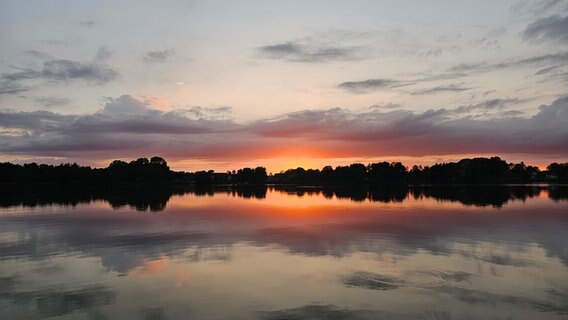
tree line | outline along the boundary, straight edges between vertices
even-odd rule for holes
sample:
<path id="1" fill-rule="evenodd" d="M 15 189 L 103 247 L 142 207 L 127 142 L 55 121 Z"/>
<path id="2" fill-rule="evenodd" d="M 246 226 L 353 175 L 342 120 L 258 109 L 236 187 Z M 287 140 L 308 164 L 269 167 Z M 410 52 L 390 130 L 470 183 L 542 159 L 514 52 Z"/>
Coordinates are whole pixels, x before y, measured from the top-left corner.
<path id="1" fill-rule="evenodd" d="M 568 181 L 568 163 L 551 163 L 545 171 L 533 166 L 528 166 L 523 163 L 508 163 L 499 157 L 463 159 L 457 162 L 440 163 L 430 166 L 414 166 L 410 168 L 399 162 L 380 162 L 367 164 L 357 163 L 346 166 L 325 166 L 322 170 L 298 168 L 268 175 L 265 167 L 247 168 L 226 172 L 204 171 L 188 172 L 171 170 L 165 159 L 155 156 L 149 159 L 141 158 L 128 162 L 114 159 L 106 168 L 93 168 L 72 163 L 53 165 L 30 163 L 24 164 L 0 163 L 0 183 L 127 183 L 172 182 L 202 185 L 226 184 L 247 185 L 280 184 L 317 184 L 324 185 L 370 183 L 496 183 Z"/>
<path id="2" fill-rule="evenodd" d="M 47 185 L 43 184 L 21 185 L 0 185 L 0 208 L 7 208 L 17 206 L 33 207 L 51 205 L 72 206 L 98 201 L 108 202 L 113 208 L 130 207 L 140 211 L 149 211 L 156 212 L 164 210 L 172 196 L 190 194 L 197 196 L 212 196 L 216 194 L 222 194 L 245 199 L 265 199 L 268 192 L 278 192 L 298 197 L 311 196 L 320 196 L 326 198 L 349 199 L 356 202 L 368 201 L 386 203 L 403 202 L 411 198 L 428 198 L 461 203 L 465 205 L 500 207 L 510 201 L 527 199 L 540 196 L 544 192 L 552 201 L 568 201 L 568 188 L 551 185 L 528 185 L 462 185 L 449 187 L 367 184 L 327 186 L 261 185 L 191 185 L 167 184 L 157 188 L 153 185 L 144 184 L 130 185 L 75 185 L 71 188 L 64 184 Z"/>
<path id="3" fill-rule="evenodd" d="M 409 168 L 398 162 L 381 162 L 365 165 L 361 163 L 355 163 L 348 166 L 339 166 L 335 168 L 326 165 L 322 170 L 297 168 L 276 174 L 269 178 L 269 182 L 286 184 L 307 183 L 340 184 L 345 182 L 354 183 L 372 183 L 395 182 L 420 183 L 500 183 L 515 182 L 564 181 L 568 180 L 568 163 L 551 163 L 544 172 L 534 166 L 528 166 L 523 163 L 508 163 L 499 157 L 464 159 L 457 162 L 440 163 L 430 166 L 414 166 Z"/>
<path id="4" fill-rule="evenodd" d="M 120 183 L 131 184 L 155 182 L 172 182 L 204 185 L 213 184 L 265 184 L 268 175 L 265 167 L 249 168 L 243 168 L 233 172 L 217 173 L 212 170 L 192 172 L 176 171 L 171 170 L 166 160 L 157 156 L 148 159 L 141 158 L 128 162 L 120 160 L 114 160 L 105 168 L 92 168 L 88 166 L 80 166 L 75 163 L 67 163 L 56 165 L 29 163 L 23 165 L 10 163 L 0 163 L 0 183 Z"/>

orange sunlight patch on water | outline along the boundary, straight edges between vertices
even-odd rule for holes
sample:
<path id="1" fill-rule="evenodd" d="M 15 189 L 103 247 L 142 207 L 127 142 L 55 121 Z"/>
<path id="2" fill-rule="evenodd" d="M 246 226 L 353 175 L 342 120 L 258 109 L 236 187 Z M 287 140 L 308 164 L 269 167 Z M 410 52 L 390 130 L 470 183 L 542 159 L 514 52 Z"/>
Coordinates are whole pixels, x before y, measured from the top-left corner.
<path id="1" fill-rule="evenodd" d="M 161 273 L 166 270 L 169 264 L 168 258 L 162 258 L 155 260 L 145 261 L 143 265 L 135 268 L 128 273 L 128 275 L 141 276 L 151 275 Z"/>
<path id="2" fill-rule="evenodd" d="M 269 188 L 264 199 L 253 198 L 243 199 L 235 193 L 227 192 L 216 192 L 214 196 L 197 196 L 193 194 L 171 197 L 168 208 L 177 211 L 201 209 L 213 212 L 224 212 L 245 213 L 249 215 L 260 217 L 289 218 L 313 218 L 325 216 L 342 215 L 357 212 L 364 212 L 376 215 L 397 213 L 402 210 L 434 210 L 448 212 L 460 209 L 479 210 L 483 208 L 464 205 L 458 202 L 439 200 L 432 198 L 421 197 L 415 198 L 413 194 L 408 194 L 403 202 L 392 201 L 388 202 L 372 201 L 368 199 L 357 201 L 347 198 L 339 198 L 335 195 L 328 199 L 319 191 L 306 189 L 301 196 L 294 192 L 279 191 Z"/>

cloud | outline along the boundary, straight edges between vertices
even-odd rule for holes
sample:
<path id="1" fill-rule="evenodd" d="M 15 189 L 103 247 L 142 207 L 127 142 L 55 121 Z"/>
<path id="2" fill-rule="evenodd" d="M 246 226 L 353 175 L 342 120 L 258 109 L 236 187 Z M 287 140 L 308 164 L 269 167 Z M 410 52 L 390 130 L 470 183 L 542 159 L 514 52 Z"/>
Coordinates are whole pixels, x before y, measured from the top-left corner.
<path id="1" fill-rule="evenodd" d="M 357 47 L 342 47 L 338 46 L 314 43 L 306 44 L 294 42 L 287 42 L 278 44 L 263 46 L 257 49 L 261 57 L 266 59 L 279 60 L 291 62 L 317 62 L 340 61 L 357 60 L 361 58 L 357 53 Z"/>
<path id="2" fill-rule="evenodd" d="M 77 23 L 80 27 L 81 26 L 88 28 L 91 28 L 99 24 L 100 23 L 93 19 L 91 19 L 87 20 L 81 21 Z"/>
<path id="3" fill-rule="evenodd" d="M 472 88 L 462 87 L 461 84 L 453 84 L 449 85 L 442 85 L 427 89 L 411 92 L 412 95 L 423 95 L 440 93 L 447 92 L 461 92 L 466 91 L 471 89 Z"/>
<path id="4" fill-rule="evenodd" d="M 408 82 L 403 82 L 392 79 L 378 78 L 376 79 L 369 79 L 361 81 L 354 81 L 344 82 L 338 85 L 339 88 L 349 91 L 353 93 L 366 93 L 383 89 L 397 87 L 411 84 Z"/>
<path id="5" fill-rule="evenodd" d="M 33 79 L 42 79 L 59 81 L 82 80 L 92 84 L 103 84 L 113 80 L 119 75 L 116 71 L 105 65 L 91 62 L 82 62 L 70 60 L 49 60 L 44 62 L 42 69 L 25 69 L 22 71 L 14 73 L 7 73 L 2 75 L 2 79 L 6 81 L 19 81 Z"/>
<path id="6" fill-rule="evenodd" d="M 24 52 L 31 57 L 34 58 L 42 60 L 46 60 L 53 59 L 52 56 L 47 53 L 41 51 L 35 50 L 28 50 Z"/>
<path id="7" fill-rule="evenodd" d="M 523 39 L 532 42 L 538 43 L 547 41 L 556 44 L 561 43 L 568 44 L 568 16 L 563 17 L 556 15 L 543 18 L 536 21 L 527 26 L 523 33 Z"/>
<path id="8" fill-rule="evenodd" d="M 29 87 L 22 86 L 22 85 L 15 81 L 5 80 L 0 80 L 0 95 L 4 95 L 17 94 L 27 91 L 31 90 L 30 89 Z"/>
<path id="9" fill-rule="evenodd" d="M 568 150 L 568 130 L 561 122 L 568 120 L 568 98 L 564 97 L 539 108 L 539 113 L 530 118 L 515 118 L 478 120 L 467 117 L 455 117 L 465 111 L 472 112 L 478 109 L 498 109 L 513 100 L 497 100 L 453 109 L 439 109 L 418 113 L 402 110 L 384 112 L 374 109 L 369 112 L 354 113 L 341 109 L 333 109 L 317 111 L 303 111 L 289 114 L 270 121 L 260 121 L 250 125 L 245 129 L 265 137 L 287 139 L 301 139 L 305 144 L 313 143 L 314 148 L 330 151 L 334 156 L 424 155 L 441 154 L 540 152 L 554 154 L 558 152 L 565 154 L 564 150 Z"/>
<path id="10" fill-rule="evenodd" d="M 60 106 L 67 105 L 72 101 L 68 99 L 60 97 L 39 97 L 33 100 L 47 107 Z"/>
<path id="11" fill-rule="evenodd" d="M 465 77 L 467 74 L 460 72 L 452 72 L 447 73 L 433 74 L 421 74 L 421 77 L 412 79 L 403 80 L 383 78 L 376 78 L 357 81 L 349 81 L 338 84 L 338 88 L 344 89 L 353 93 L 367 93 L 386 89 L 395 88 L 414 85 L 419 83 L 444 80 L 448 80 Z M 446 91 L 452 92 L 469 90 L 471 88 L 464 88 L 460 86 L 463 84 L 453 84 L 451 85 L 443 85 L 423 91 L 416 91 L 412 94 L 427 94 Z"/>
<path id="12" fill-rule="evenodd" d="M 196 107 L 181 109 L 165 112 L 154 108 L 146 102 L 140 100 L 129 95 L 124 95 L 106 103 L 102 110 L 92 115 L 79 116 L 70 124 L 65 129 L 67 134 L 78 132 L 102 133 L 107 132 L 126 133 L 149 134 L 193 134 L 209 132 L 216 129 L 220 130 L 222 125 L 229 126 L 233 123 L 226 121 L 214 121 L 207 118 L 209 108 Z M 196 110 L 201 111 L 196 114 Z M 216 109 L 212 109 L 215 111 L 220 112 Z M 223 108 L 219 110 L 227 110 Z"/>
<path id="13" fill-rule="evenodd" d="M 183 115 L 192 117 L 192 118 L 216 120 L 228 120 L 228 118 L 232 112 L 232 108 L 227 106 L 215 107 L 209 108 L 207 107 L 196 106 L 176 111 L 179 114 L 183 114 Z"/>
<path id="14" fill-rule="evenodd" d="M 543 68 L 539 70 L 534 74 L 536 75 L 544 75 L 549 74 L 557 70 L 562 67 L 564 67 L 561 65 L 556 65 L 554 66 Z"/>
<path id="15" fill-rule="evenodd" d="M 94 61 L 97 62 L 103 62 L 109 59 L 112 55 L 112 53 L 108 48 L 104 47 L 100 47 L 95 55 Z"/>
<path id="16" fill-rule="evenodd" d="M 496 98 L 498 99 L 493 99 L 482 102 L 481 103 L 465 105 L 460 106 L 452 110 L 452 112 L 459 114 L 467 113 L 475 111 L 480 111 L 484 113 L 490 111 L 499 111 L 504 109 L 508 105 L 519 102 L 519 99 L 512 99 L 510 98 L 506 99 L 502 99 Z"/>
<path id="17" fill-rule="evenodd" d="M 462 73 L 467 72 L 487 72 L 514 67 L 521 67 L 545 65 L 556 64 L 558 63 L 563 64 L 568 63 L 568 52 L 559 52 L 544 55 L 536 56 L 520 59 L 510 59 L 497 63 L 481 62 L 464 64 L 460 64 L 450 68 L 450 72 Z"/>
<path id="18" fill-rule="evenodd" d="M 143 60 L 148 63 L 163 63 L 170 59 L 175 53 L 175 50 L 171 49 L 167 50 L 157 51 L 150 51 L 145 53 L 143 57 Z"/>
<path id="19" fill-rule="evenodd" d="M 122 150 L 127 154 L 135 153 L 144 148 L 157 149 L 172 147 L 179 148 L 183 145 L 189 146 L 192 140 L 204 139 L 201 135 L 212 132 L 219 132 L 235 126 L 232 122 L 215 118 L 225 114 L 229 109 L 225 107 L 211 109 L 198 107 L 176 110 L 165 112 L 154 108 L 145 102 L 128 95 L 123 95 L 106 103 L 102 109 L 92 114 L 84 115 L 64 115 L 47 111 L 21 112 L 0 111 L 0 128 L 17 130 L 20 134 L 12 135 L 1 144 L 0 149 L 16 152 L 46 154 L 97 153 L 116 154 Z M 207 118 L 212 114 L 215 121 Z M 184 138 L 191 140 L 184 144 Z"/>
<path id="20" fill-rule="evenodd" d="M 195 158 L 212 160 L 250 160 L 275 157 L 282 154 L 291 155 L 300 154 L 306 149 L 321 157 L 348 157 L 419 156 L 453 154 L 499 154 L 516 153 L 566 156 L 568 148 L 568 97 L 561 98 L 548 105 L 540 106 L 537 114 L 529 118 L 520 118 L 517 110 L 505 108 L 519 101 L 515 99 L 495 99 L 467 105 L 417 112 L 399 109 L 370 108 L 359 113 L 339 108 L 324 110 L 306 110 L 246 123 L 235 123 L 229 119 L 229 107 L 207 108 L 202 107 L 176 108 L 166 112 L 153 107 L 150 103 L 128 95 L 123 95 L 106 103 L 102 109 L 92 114 L 80 115 L 64 115 L 48 111 L 16 112 L 5 110 L 0 112 L 0 127 L 7 130 L 1 136 L 0 153 L 39 156 L 50 156 L 95 159 L 121 158 L 146 154 L 160 154 L 168 158 Z"/>
<path id="21" fill-rule="evenodd" d="M 552 12 L 556 13 L 561 12 L 568 11 L 568 3 L 564 0 L 550 0 L 534 1 L 530 0 L 528 1 L 523 1 L 516 4 L 511 7 L 511 11 L 516 14 L 530 14 L 536 16 L 540 16 L 544 14 L 549 14 Z"/>

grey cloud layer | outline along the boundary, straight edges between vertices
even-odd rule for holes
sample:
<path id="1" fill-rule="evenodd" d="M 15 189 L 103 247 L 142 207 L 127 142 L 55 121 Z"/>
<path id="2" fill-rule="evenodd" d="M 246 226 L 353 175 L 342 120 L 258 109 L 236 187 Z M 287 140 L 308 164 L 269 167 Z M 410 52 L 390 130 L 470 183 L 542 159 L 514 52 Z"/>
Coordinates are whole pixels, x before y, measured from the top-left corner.
<path id="1" fill-rule="evenodd" d="M 460 77 L 460 75 L 452 74 L 447 74 L 445 75 L 437 75 L 419 79 L 403 80 L 390 79 L 384 78 L 370 79 L 359 81 L 349 81 L 338 84 L 338 88 L 345 90 L 352 93 L 359 94 L 369 93 L 381 90 L 390 89 L 409 86 L 413 86 L 422 83 L 427 83 L 432 81 L 452 79 L 456 77 Z M 455 84 L 446 84 L 424 89 L 415 89 L 409 92 L 412 95 L 422 95 L 453 92 L 461 92 L 473 89 L 468 87 L 464 87 L 462 83 L 457 83 Z"/>
<path id="2" fill-rule="evenodd" d="M 0 80 L 0 95 L 16 94 L 24 92 L 29 90 L 29 88 L 21 85 L 20 83 L 14 81 L 4 80 Z"/>
<path id="3" fill-rule="evenodd" d="M 540 19 L 533 23 L 527 26 L 523 34 L 524 39 L 536 42 L 540 42 L 549 41 L 555 43 L 561 43 L 568 44 L 568 16 L 563 17 L 556 15 Z"/>
<path id="4" fill-rule="evenodd" d="M 71 101 L 70 99 L 59 97 L 39 97 L 33 100 L 47 107 L 58 106 L 66 105 L 70 103 Z"/>
<path id="5" fill-rule="evenodd" d="M 451 72 L 486 72 L 498 70 L 513 67 L 520 67 L 546 65 L 555 64 L 568 63 L 568 52 L 559 52 L 550 54 L 543 55 L 520 59 L 511 59 L 497 63 L 482 62 L 469 64 L 460 64 L 455 66 L 450 69 Z"/>
<path id="6" fill-rule="evenodd" d="M 531 0 L 527 1 L 522 1 L 511 7 L 511 10 L 515 13 L 520 14 L 530 14 L 538 16 L 545 14 L 553 12 L 559 12 L 568 11 L 568 3 L 564 0 L 546 0 L 536 1 Z"/>
<path id="7" fill-rule="evenodd" d="M 150 51 L 146 53 L 145 54 L 143 58 L 144 61 L 148 63 L 161 63 L 165 62 L 171 58 L 175 53 L 175 50 L 171 49 L 167 50 L 155 51 Z"/>
<path id="8" fill-rule="evenodd" d="M 461 92 L 466 91 L 472 89 L 470 88 L 460 86 L 462 85 L 453 84 L 451 85 L 442 85 L 427 89 L 415 91 L 410 94 L 415 95 L 420 95 L 431 94 L 447 92 Z"/>
<path id="9" fill-rule="evenodd" d="M 166 112 L 158 110 L 135 98 L 125 95 L 107 103 L 102 110 L 90 115 L 64 115 L 46 111 L 22 112 L 0 111 L 0 127 L 8 131 L 0 133 L 0 152 L 7 154 L 21 154 L 39 156 L 59 156 L 79 158 L 113 158 L 153 153 L 159 153 L 167 157 L 193 157 L 203 159 L 255 159 L 272 156 L 276 151 L 294 147 L 298 145 L 319 150 L 332 157 L 355 156 L 426 155 L 473 153 L 522 153 L 568 155 L 568 97 L 558 99 L 551 104 L 541 106 L 538 113 L 530 118 L 520 118 L 511 110 L 505 110 L 506 106 L 516 103 L 516 99 L 496 99 L 476 104 L 460 106 L 453 109 L 440 109 L 417 113 L 400 109 L 383 111 L 379 108 L 372 108 L 365 112 L 355 113 L 339 108 L 324 110 L 309 110 L 287 114 L 280 117 L 243 124 L 238 124 L 226 119 L 229 109 L 225 107 L 211 109 L 199 107 Z M 483 120 L 468 115 L 472 113 L 490 113 L 502 117 Z M 505 118 L 501 112 L 509 112 Z"/>
<path id="10" fill-rule="evenodd" d="M 62 81 L 80 79 L 95 84 L 102 84 L 113 80 L 119 75 L 116 71 L 105 65 L 89 62 L 82 62 L 70 60 L 49 60 L 49 61 L 44 62 L 42 69 L 26 69 L 20 72 L 3 74 L 2 78 L 7 81 L 18 81 L 30 79 L 42 79 Z"/>
<path id="11" fill-rule="evenodd" d="M 288 61 L 293 62 L 319 62 L 334 61 L 355 60 L 360 59 L 358 52 L 355 47 L 344 47 L 329 45 L 325 45 L 313 43 L 309 44 L 304 44 L 293 42 L 287 42 L 278 44 L 259 47 L 258 51 L 263 58 Z"/>
<path id="12" fill-rule="evenodd" d="M 339 88 L 349 91 L 353 93 L 365 93 L 387 88 L 399 87 L 412 84 L 412 82 L 403 82 L 398 80 L 381 78 L 375 79 L 370 79 L 359 81 L 352 81 L 344 82 L 338 85 Z"/>

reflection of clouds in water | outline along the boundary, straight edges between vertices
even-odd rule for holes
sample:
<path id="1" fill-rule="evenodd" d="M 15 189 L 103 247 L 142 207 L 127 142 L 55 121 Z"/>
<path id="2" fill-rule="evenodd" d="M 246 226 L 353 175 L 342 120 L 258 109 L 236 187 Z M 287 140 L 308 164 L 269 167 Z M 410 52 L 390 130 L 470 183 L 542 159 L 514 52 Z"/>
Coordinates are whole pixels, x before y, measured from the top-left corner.
<path id="1" fill-rule="evenodd" d="M 546 289 L 547 295 L 546 299 L 531 298 L 527 296 L 518 296 L 498 294 L 488 292 L 478 289 L 471 289 L 455 286 L 458 284 L 471 278 L 473 274 L 459 271 L 455 272 L 445 272 L 417 271 L 414 273 L 422 273 L 436 278 L 431 280 L 425 279 L 418 281 L 415 279 L 408 280 L 408 273 L 401 277 L 397 276 L 380 274 L 366 271 L 357 271 L 348 275 L 340 277 L 340 281 L 345 287 L 384 291 L 406 287 L 410 287 L 417 288 L 423 294 L 446 294 L 452 297 L 468 304 L 484 304 L 488 305 L 503 304 L 512 304 L 522 308 L 529 308 L 544 312 L 550 312 L 558 314 L 568 314 L 568 302 L 566 294 L 555 289 Z"/>
<path id="2" fill-rule="evenodd" d="M 85 311 L 92 308 L 114 304 L 116 301 L 116 295 L 115 290 L 101 286 L 94 286 L 68 290 L 57 288 L 47 288 L 36 290 L 22 291 L 16 288 L 20 285 L 12 284 L 12 290 L 0 293 L 0 300 L 7 300 L 17 305 L 35 305 L 36 312 L 43 318 L 59 316 L 69 314 L 78 311 Z"/>
<path id="3" fill-rule="evenodd" d="M 356 320 L 375 319 L 379 319 L 385 313 L 376 311 L 361 309 L 340 308 L 333 305 L 308 305 L 300 307 L 282 310 L 260 312 L 260 318 L 264 320 L 301 320 L 305 319 L 322 320 L 343 320 L 352 319 Z"/>
<path id="4" fill-rule="evenodd" d="M 160 315 L 168 319 L 186 319 L 188 314 L 179 313 L 179 304 L 194 303 L 185 307 L 190 311 L 205 300 L 209 302 L 204 307 L 215 305 L 222 300 L 207 300 L 208 295 L 213 294 L 210 299 L 232 299 L 238 296 L 252 299 L 254 308 L 265 310 L 257 315 L 262 319 L 388 319 L 430 318 L 421 314 L 426 311 L 431 316 L 445 314 L 450 315 L 449 319 L 478 318 L 482 308 L 499 306 L 501 310 L 528 311 L 556 315 L 566 311 L 562 302 L 566 295 L 566 289 L 560 284 L 554 288 L 546 288 L 547 282 L 541 280 L 539 274 L 547 274 L 562 265 L 544 261 L 540 269 L 532 265 L 530 269 L 512 266 L 507 268 L 522 269 L 503 276 L 504 280 L 481 274 L 473 274 L 477 264 L 490 265 L 486 261 L 463 260 L 457 255 L 433 256 L 424 252 L 396 261 L 392 259 L 397 254 L 384 254 L 384 261 L 369 259 L 371 255 L 359 252 L 339 259 L 321 256 L 291 255 L 280 250 L 273 251 L 241 243 L 231 248 L 232 260 L 228 263 L 212 264 L 211 260 L 203 259 L 188 263 L 188 257 L 195 256 L 195 248 L 189 248 L 175 257 L 146 261 L 131 270 L 119 280 L 110 272 L 101 280 L 101 288 L 117 286 L 116 295 L 128 300 L 115 301 L 117 308 L 104 308 L 104 295 L 92 295 L 92 287 L 79 288 L 58 293 L 53 290 L 54 298 L 43 310 L 44 314 L 53 314 L 57 312 L 98 312 L 109 316 L 120 314 L 122 319 L 144 319 L 146 315 Z M 36 295 L 30 295 L 31 289 L 21 290 L 22 277 L 14 275 L 0 282 L 8 285 L 12 283 L 9 296 L 19 296 L 21 305 L 31 304 L 35 306 Z M 419 301 L 439 299 L 454 307 L 444 310 L 448 306 L 436 305 L 437 310 L 421 310 Z M 317 289 L 322 280 L 328 282 L 320 290 L 334 292 L 333 285 L 347 290 L 336 301 Z M 297 301 L 304 299 L 299 292 L 310 289 L 317 304 L 298 307 Z M 398 310 L 396 306 L 382 310 L 389 303 L 387 297 L 374 294 L 392 295 L 394 299 L 404 299 L 406 307 Z M 299 296 L 291 307 L 283 308 L 277 301 L 288 295 L 294 295 L 294 289 Z M 77 256 L 92 262 L 70 265 L 64 270 L 68 274 L 73 274 L 96 260 Z M 92 298 L 92 305 L 81 302 L 69 309 L 60 308 L 61 301 L 81 301 Z M 366 305 L 351 305 L 342 303 L 342 296 L 349 297 L 346 301 L 355 301 L 362 296 L 368 297 Z M 148 311 L 123 316 L 118 306 L 126 303 L 131 309 Z M 506 289 L 511 280 L 518 280 L 518 271 L 522 273 L 524 281 L 517 284 L 518 291 Z M 290 282 L 299 270 L 312 277 L 302 277 L 301 283 Z M 231 308 L 219 309 L 224 318 L 235 318 Z M 354 266 L 368 266 L 368 271 L 343 272 Z M 495 288 L 486 288 L 481 284 L 488 280 L 494 282 Z M 440 271 L 443 265 L 464 269 Z M 22 261 L 18 264 L 41 264 L 41 261 Z M 534 258 L 539 260 L 546 259 L 542 250 Z M 225 251 L 225 247 L 213 251 L 209 256 L 216 256 L 215 251 Z M 203 258 L 209 255 L 202 250 L 200 254 Z M 268 305 L 279 306 L 271 311 Z M 549 274 L 549 279 L 554 280 L 555 276 Z M 246 315 L 239 318 L 254 318 Z M 312 264 L 315 259 L 321 263 Z M 426 269 L 435 266 L 440 269 Z M 377 305 L 367 303 L 377 301 Z M 190 273 L 192 281 L 188 283 Z M 313 312 L 319 312 L 319 318 Z M 220 297 L 216 292 L 223 293 Z"/>
<path id="5" fill-rule="evenodd" d="M 378 274 L 364 271 L 358 271 L 342 278 L 342 282 L 344 286 L 349 287 L 355 287 L 368 289 L 375 290 L 389 290 L 398 288 L 400 285 L 404 285 L 405 281 L 401 279 L 391 276 Z"/>
<path id="6" fill-rule="evenodd" d="M 157 307 L 153 308 L 148 308 L 140 310 L 140 315 L 143 317 L 140 319 L 147 320 L 159 320 L 166 319 L 164 312 L 164 309 L 161 307 Z"/>
<path id="7" fill-rule="evenodd" d="M 561 315 L 568 314 L 568 304 L 565 300 L 555 299 L 550 302 L 539 300 L 525 296 L 517 296 L 491 293 L 478 290 L 457 287 L 445 286 L 430 288 L 432 291 L 443 294 L 448 294 L 454 298 L 469 304 L 475 305 L 478 304 L 486 305 L 509 304 L 517 306 L 524 309 L 534 309 L 538 311 L 555 313 Z"/>
<path id="8" fill-rule="evenodd" d="M 431 214 L 420 216 L 408 216 L 403 211 L 387 222 L 380 216 L 367 221 L 357 222 L 358 213 L 343 222 L 326 223 L 325 217 L 315 225 L 262 227 L 270 222 L 258 222 L 240 218 L 239 214 L 211 213 L 210 217 L 193 217 L 192 211 L 186 211 L 182 217 L 171 222 L 172 217 L 164 216 L 148 221 L 134 214 L 122 214 L 110 215 L 84 212 L 78 207 L 73 214 L 54 214 L 32 213 L 18 216 L 0 215 L 0 232 L 20 235 L 0 244 L 0 259 L 19 257 L 38 259 L 64 254 L 77 254 L 100 257 L 105 270 L 124 274 L 148 260 L 155 260 L 162 256 L 171 257 L 187 254 L 188 247 L 196 250 L 187 256 L 188 260 L 208 259 L 226 261 L 231 260 L 230 245 L 244 241 L 259 246 L 281 246 L 290 253 L 312 256 L 324 256 L 345 257 L 357 252 L 383 253 L 391 252 L 401 256 L 410 256 L 422 251 L 435 255 L 459 254 L 465 258 L 487 262 L 498 265 L 528 266 L 533 264 L 531 255 L 520 255 L 523 251 L 536 245 L 545 249 L 548 256 L 568 263 L 568 257 L 564 238 L 565 227 L 562 216 L 546 214 L 535 215 L 530 212 L 500 213 L 489 217 L 481 213 Z M 474 246 L 485 242 L 509 244 L 507 250 L 497 252 L 481 251 Z M 222 222 L 226 227 L 218 231 L 210 226 Z M 207 255 L 203 256 L 205 247 Z"/>
<path id="9" fill-rule="evenodd" d="M 414 299 L 417 289 L 428 298 L 473 308 L 499 307 L 564 316 L 566 312 L 567 283 L 563 279 L 568 261 L 565 238 L 568 217 L 562 210 L 565 203 L 554 203 L 542 197 L 540 207 L 531 206 L 533 198 L 523 205 L 499 210 L 452 207 L 452 211 L 396 205 L 397 212 L 384 213 L 381 206 L 349 204 L 345 211 L 332 212 L 309 219 L 299 217 L 283 219 L 258 203 L 258 212 L 250 216 L 251 203 L 240 199 L 232 206 L 171 208 L 158 215 L 141 214 L 133 211 L 113 211 L 105 207 L 81 206 L 53 211 L 35 210 L 13 214 L 0 214 L 0 247 L 0 262 L 10 263 L 0 273 L 0 305 L 8 306 L 11 313 L 18 309 L 17 304 L 32 306 L 38 315 L 69 314 L 88 310 L 93 318 L 100 318 L 115 312 L 98 309 L 114 304 L 120 288 L 114 288 L 115 282 L 85 283 L 77 288 L 28 286 L 34 281 L 26 271 L 56 282 L 66 278 L 78 280 L 88 274 L 83 267 L 94 261 L 101 278 L 112 279 L 122 275 L 120 283 L 138 283 L 145 287 L 160 279 L 154 295 L 167 294 L 157 289 L 195 290 L 195 285 L 232 294 L 239 292 L 239 287 L 231 288 L 232 277 L 240 278 L 245 269 L 258 271 L 258 278 L 251 276 L 245 282 L 258 290 L 273 290 L 260 281 L 268 279 L 264 265 L 278 261 L 277 275 L 290 276 L 297 268 L 296 263 L 309 265 L 313 260 L 326 260 L 319 270 L 307 270 L 303 281 L 329 281 L 351 296 L 398 295 L 402 293 Z M 414 315 L 378 312 L 366 307 L 346 306 L 324 299 L 286 306 L 276 306 L 256 315 L 265 319 L 314 319 L 317 312 L 325 319 L 428 318 L 465 318 L 469 313 L 440 309 Z M 172 318 L 170 311 L 158 300 L 131 318 Z M 507 290 L 507 285 L 520 280 L 520 287 L 532 295 Z M 92 262 L 62 265 L 63 257 L 70 263 L 83 258 Z M 205 272 L 201 268 L 205 265 L 223 268 Z M 488 289 L 487 284 L 501 286 L 502 292 Z M 249 204 L 239 208 L 238 201 Z M 447 203 L 439 203 L 438 208 L 443 209 Z M 394 267 L 386 272 L 381 266 Z M 210 282 L 202 282 L 208 273 Z M 212 293 L 204 290 L 204 298 Z M 221 201 L 225 196 L 214 195 Z M 19 270 L 18 265 L 28 266 Z"/>

